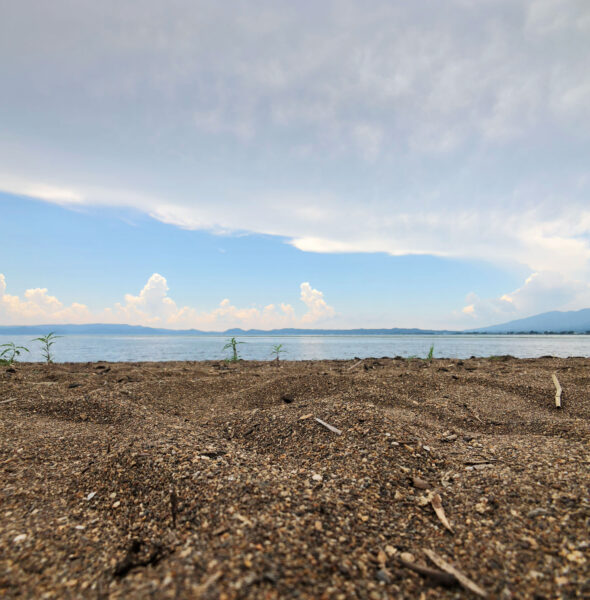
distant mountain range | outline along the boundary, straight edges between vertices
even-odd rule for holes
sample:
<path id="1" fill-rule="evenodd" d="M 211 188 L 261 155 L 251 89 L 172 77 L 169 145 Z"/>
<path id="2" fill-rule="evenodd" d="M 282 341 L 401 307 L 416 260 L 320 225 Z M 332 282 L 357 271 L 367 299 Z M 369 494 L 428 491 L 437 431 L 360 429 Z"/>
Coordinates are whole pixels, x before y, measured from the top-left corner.
<path id="1" fill-rule="evenodd" d="M 555 333 L 590 333 L 590 308 L 576 311 L 553 311 L 492 326 L 471 330 L 468 332 L 479 333 L 531 333 L 529 332 L 542 333 L 548 332 Z"/>
<path id="2" fill-rule="evenodd" d="M 290 328 L 267 330 L 252 329 L 248 330 L 237 328 L 216 332 L 202 331 L 194 329 L 182 330 L 177 330 L 120 324 L 85 324 L 83 325 L 43 325 L 21 326 L 0 326 L 0 334 L 7 335 L 43 335 L 51 331 L 58 335 L 160 335 L 176 335 L 183 336 L 190 335 L 231 336 L 250 336 L 269 335 L 278 336 L 301 335 L 385 335 L 450 334 L 459 332 L 447 330 L 426 330 L 414 328 L 366 329 L 300 329 Z"/>
<path id="3" fill-rule="evenodd" d="M 119 324 L 50 325 L 18 326 L 0 326 L 0 335 L 44 335 L 50 331 L 58 335 L 168 335 L 247 336 L 334 335 L 434 335 L 467 333 L 478 334 L 531 333 L 590 333 L 590 309 L 563 312 L 557 311 L 548 312 L 522 319 L 512 321 L 502 324 L 464 331 L 442 330 L 433 330 L 413 328 L 353 329 L 302 329 L 290 328 L 267 330 L 252 329 L 246 330 L 235 328 L 217 332 L 207 332 L 194 329 L 176 330 Z"/>

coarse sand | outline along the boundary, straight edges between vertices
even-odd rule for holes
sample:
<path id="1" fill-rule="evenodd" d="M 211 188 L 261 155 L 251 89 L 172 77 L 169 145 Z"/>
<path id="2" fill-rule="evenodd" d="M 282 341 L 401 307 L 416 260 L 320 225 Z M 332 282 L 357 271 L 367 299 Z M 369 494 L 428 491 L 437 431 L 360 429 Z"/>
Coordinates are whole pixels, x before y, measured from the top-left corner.
<path id="1" fill-rule="evenodd" d="M 487 594 L 489 598 L 590 598 L 590 358 L 494 358 L 465 360 L 384 358 L 349 361 L 214 362 L 21 364 L 0 369 L 0 596 L 8 598 L 369 598 L 461 598 Z M 555 408 L 554 373 L 563 389 L 562 409 Z"/>

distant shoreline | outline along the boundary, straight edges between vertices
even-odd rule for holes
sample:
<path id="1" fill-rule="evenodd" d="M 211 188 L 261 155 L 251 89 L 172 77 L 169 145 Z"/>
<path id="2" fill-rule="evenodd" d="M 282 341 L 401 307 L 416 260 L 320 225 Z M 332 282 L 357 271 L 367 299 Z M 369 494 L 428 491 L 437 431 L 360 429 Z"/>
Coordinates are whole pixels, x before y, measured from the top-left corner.
<path id="1" fill-rule="evenodd" d="M 292 329 L 254 330 L 231 329 L 223 331 L 179 330 L 138 326 L 122 325 L 91 324 L 87 325 L 47 325 L 14 326 L 0 325 L 0 335 L 43 335 L 50 331 L 58 335 L 106 335 L 129 336 L 179 336 L 188 337 L 192 336 L 215 337 L 287 337 L 318 336 L 436 336 L 455 335 L 459 336 L 520 335 L 590 335 L 590 330 L 576 330 L 572 329 L 554 330 L 524 330 L 486 331 L 430 330 L 414 328 L 350 329 Z"/>

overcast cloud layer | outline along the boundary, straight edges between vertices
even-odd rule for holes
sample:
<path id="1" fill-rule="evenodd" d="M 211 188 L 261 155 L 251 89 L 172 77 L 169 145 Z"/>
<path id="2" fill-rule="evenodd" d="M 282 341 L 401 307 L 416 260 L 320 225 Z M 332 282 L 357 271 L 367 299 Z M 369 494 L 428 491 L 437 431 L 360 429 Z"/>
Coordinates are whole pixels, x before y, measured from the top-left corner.
<path id="1" fill-rule="evenodd" d="M 3 2 L 0 26 L 0 80 L 3 84 L 0 117 L 0 189 L 60 203 L 86 203 L 137 208 L 160 220 L 184 227 L 217 231 L 249 231 L 283 236 L 302 251 L 420 253 L 522 263 L 535 275 L 506 306 L 514 312 L 515 302 L 535 285 L 546 305 L 559 292 L 562 306 L 581 308 L 590 275 L 590 5 L 586 0 L 462 0 L 296 2 L 110 2 L 23 2 Z M 468 298 L 463 315 L 480 317 L 506 311 L 499 299 Z"/>

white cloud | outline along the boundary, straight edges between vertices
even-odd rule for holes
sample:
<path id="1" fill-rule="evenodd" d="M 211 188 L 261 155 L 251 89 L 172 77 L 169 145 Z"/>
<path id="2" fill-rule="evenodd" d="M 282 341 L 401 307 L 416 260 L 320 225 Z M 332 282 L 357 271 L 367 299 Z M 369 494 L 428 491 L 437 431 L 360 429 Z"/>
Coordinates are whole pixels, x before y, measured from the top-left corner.
<path id="1" fill-rule="evenodd" d="M 35 324 L 58 323 L 77 323 L 88 322 L 91 317 L 91 313 L 85 305 L 78 303 L 73 303 L 69 306 L 65 306 L 55 297 L 48 294 L 47 288 L 34 288 L 26 290 L 22 299 L 18 296 L 11 295 L 6 293 L 7 288 L 5 276 L 0 273 L 0 323 L 5 324 Z"/>
<path id="2" fill-rule="evenodd" d="M 59 204 L 79 204 L 84 202 L 83 196 L 76 191 L 66 188 L 40 182 L 33 182 L 6 174 L 0 173 L 0 190 L 10 194 L 31 197 Z"/>
<path id="3" fill-rule="evenodd" d="M 301 301 L 308 307 L 308 311 L 301 319 L 301 324 L 310 324 L 327 317 L 331 317 L 335 315 L 333 307 L 329 306 L 324 299 L 321 291 L 312 288 L 308 282 L 301 283 Z"/>
<path id="4" fill-rule="evenodd" d="M 177 329 L 190 328 L 219 331 L 234 327 L 268 329 L 287 327 L 307 327 L 311 325 L 327 325 L 335 314 L 334 308 L 327 304 L 321 291 L 314 289 L 306 282 L 301 284 L 301 300 L 308 310 L 298 317 L 295 309 L 288 303 L 270 304 L 263 307 L 240 308 L 232 305 L 229 299 L 223 299 L 217 307 L 210 311 L 200 310 L 189 306 L 179 307 L 168 294 L 167 280 L 157 272 L 152 275 L 138 295 L 125 294 L 123 302 L 93 313 L 84 304 L 74 303 L 67 307 L 54 296 L 50 296 L 45 288 L 26 289 L 23 299 L 6 293 L 7 286 L 5 276 L 0 273 L 0 324 L 40 324 L 100 322 L 111 323 L 121 323 Z"/>
<path id="5" fill-rule="evenodd" d="M 488 325 L 525 317 L 553 310 L 576 310 L 590 306 L 590 282 L 578 280 L 568 280 L 558 273 L 552 272 L 535 272 L 528 277 L 520 288 L 496 298 L 483 299 L 472 293 L 467 296 L 467 303 L 461 312 L 478 325 Z"/>
<path id="6" fill-rule="evenodd" d="M 178 309 L 174 301 L 167 296 L 168 288 L 166 279 L 155 272 L 137 296 L 125 294 L 125 303 L 116 303 L 114 308 L 105 310 L 105 314 L 108 320 L 122 323 L 147 325 L 166 322 L 178 314 Z"/>
<path id="7" fill-rule="evenodd" d="M 0 118 L 0 189 L 56 202 L 132 207 L 169 224 L 218 232 L 247 231 L 283 236 L 304 251 L 416 253 L 522 262 L 535 271 L 567 269 L 569 277 L 582 278 L 590 268 L 588 188 L 576 184 L 589 178 L 590 95 L 590 4 L 585 0 L 457 0 L 448 3 L 371 1 L 327 2 L 221 3 L 181 0 L 172 7 L 146 0 L 140 12 L 112 0 L 95 3 L 58 0 L 42 5 L 24 0 L 9 4 L 0 23 L 0 77 L 5 81 Z"/>

